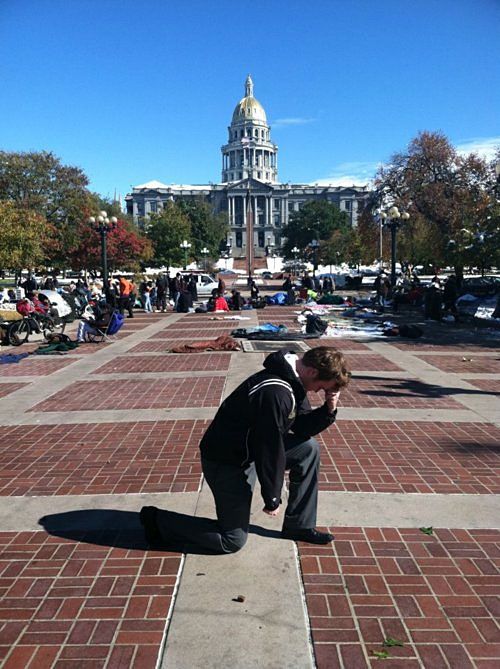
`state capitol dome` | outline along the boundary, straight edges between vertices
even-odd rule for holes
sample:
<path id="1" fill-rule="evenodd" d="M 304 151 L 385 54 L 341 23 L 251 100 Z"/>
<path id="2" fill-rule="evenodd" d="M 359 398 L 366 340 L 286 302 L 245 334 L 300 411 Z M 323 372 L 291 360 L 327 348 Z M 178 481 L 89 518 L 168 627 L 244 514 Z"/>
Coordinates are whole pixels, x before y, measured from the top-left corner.
<path id="1" fill-rule="evenodd" d="M 265 111 L 261 104 L 253 95 L 253 82 L 249 74 L 245 84 L 245 95 L 235 107 L 232 118 L 232 123 L 245 120 L 246 119 L 260 121 L 267 124 L 267 120 Z"/>

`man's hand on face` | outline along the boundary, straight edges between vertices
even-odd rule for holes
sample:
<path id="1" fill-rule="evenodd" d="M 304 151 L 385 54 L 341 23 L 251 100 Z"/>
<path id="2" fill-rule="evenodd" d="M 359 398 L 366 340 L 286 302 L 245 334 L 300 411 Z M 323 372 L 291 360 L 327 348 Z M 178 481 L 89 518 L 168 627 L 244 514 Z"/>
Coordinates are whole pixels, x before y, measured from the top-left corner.
<path id="1" fill-rule="evenodd" d="M 263 509 L 263 512 L 270 516 L 278 516 L 280 511 L 279 507 L 273 510 L 268 510 L 265 506 Z"/>
<path id="2" fill-rule="evenodd" d="M 340 390 L 335 391 L 333 390 L 325 390 L 324 393 L 325 401 L 327 405 L 329 413 L 331 413 L 336 410 L 340 395 Z"/>

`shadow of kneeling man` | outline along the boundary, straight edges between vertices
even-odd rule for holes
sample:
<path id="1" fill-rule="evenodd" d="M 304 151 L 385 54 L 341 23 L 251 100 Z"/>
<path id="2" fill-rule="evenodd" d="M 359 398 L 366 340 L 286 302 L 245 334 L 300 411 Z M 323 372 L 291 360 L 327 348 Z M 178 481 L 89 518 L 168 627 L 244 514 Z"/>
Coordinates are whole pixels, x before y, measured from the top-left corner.
<path id="1" fill-rule="evenodd" d="M 138 512 L 115 509 L 81 509 L 45 515 L 38 521 L 48 534 L 77 542 L 135 550 L 147 550 L 209 555 L 220 554 L 224 552 L 190 544 L 184 539 L 172 536 L 158 544 L 148 544 Z M 217 520 L 202 517 L 198 517 L 166 510 L 158 510 L 158 514 L 167 520 L 187 526 L 192 536 L 201 536 L 208 531 L 218 532 Z M 248 531 L 262 536 L 279 537 L 278 533 L 251 524 Z"/>

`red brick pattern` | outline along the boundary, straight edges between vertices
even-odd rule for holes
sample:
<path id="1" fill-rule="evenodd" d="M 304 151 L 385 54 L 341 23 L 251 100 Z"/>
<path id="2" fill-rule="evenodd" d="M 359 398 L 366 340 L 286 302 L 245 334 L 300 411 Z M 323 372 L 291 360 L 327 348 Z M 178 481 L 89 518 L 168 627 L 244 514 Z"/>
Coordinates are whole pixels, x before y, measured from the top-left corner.
<path id="1" fill-rule="evenodd" d="M 117 357 L 96 370 L 94 374 L 123 373 L 180 372 L 201 371 L 228 371 L 231 357 L 230 353 L 209 353 L 189 356 L 182 354 L 178 354 L 136 357 L 122 356 Z"/>
<path id="2" fill-rule="evenodd" d="M 347 363 L 351 371 L 403 371 L 400 367 L 390 360 L 378 354 L 357 354 L 349 355 L 348 352 L 345 356 Z"/>
<path id="3" fill-rule="evenodd" d="M 438 423 L 341 420 L 318 437 L 323 444 L 320 474 L 320 490 L 333 491 L 417 493 L 467 493 L 474 494 L 500 493 L 500 472 L 498 466 L 498 445 L 500 441 L 500 429 L 491 424 L 477 423 Z"/>
<path id="4" fill-rule="evenodd" d="M 421 340 L 391 340 L 390 344 L 402 350 L 420 352 L 424 353 L 427 350 L 435 352 L 452 353 L 461 353 L 464 355 L 471 353 L 498 353 L 498 346 L 493 346 L 481 345 L 481 343 L 461 342 L 447 342 L 444 337 L 440 342 Z"/>
<path id="5" fill-rule="evenodd" d="M 182 321 L 171 324 L 162 331 L 163 334 L 178 336 L 179 333 L 194 333 L 199 332 L 203 333 L 208 330 L 229 329 L 234 329 L 244 326 L 245 321 L 208 320 L 202 323 Z"/>
<path id="6" fill-rule="evenodd" d="M 359 341 L 341 337 L 331 338 L 309 339 L 305 341 L 310 348 L 314 348 L 318 346 L 329 346 L 341 351 L 353 350 L 354 351 L 364 351 L 369 352 L 370 348 L 365 344 Z"/>
<path id="7" fill-rule="evenodd" d="M 136 409 L 159 409 L 193 407 L 217 407 L 220 403 L 225 380 L 223 377 L 200 376 L 200 377 L 161 379 L 125 379 L 119 382 L 114 380 L 106 381 L 82 381 L 76 382 L 33 407 L 30 411 L 65 411 L 126 409 L 132 411 Z"/>
<path id="8" fill-rule="evenodd" d="M 0 658 L 3 662 L 3 669 L 88 668 L 112 668 L 154 669 L 156 662 L 180 566 L 180 555 L 166 552 L 143 551 L 142 537 L 127 536 L 129 544 L 138 548 L 118 548 L 113 545 L 121 536 L 108 536 L 109 544 L 81 543 L 39 532 L 4 533 L 0 534 L 0 591 L 2 595 L 0 606 Z"/>
<path id="9" fill-rule="evenodd" d="M 134 423 L 107 423 L 31 426 L 0 427 L 0 496 L 41 495 L 114 494 L 149 492 L 189 492 L 198 490 L 201 477 L 201 469 L 198 444 L 208 424 L 203 421 L 176 421 Z"/>
<path id="10" fill-rule="evenodd" d="M 354 375 L 348 387 L 341 391 L 341 406 L 350 407 L 369 407 L 419 409 L 460 409 L 464 407 L 454 400 L 452 396 L 441 390 L 440 386 L 432 385 L 416 379 L 401 379 L 378 377 L 364 377 Z M 309 398 L 312 404 L 316 406 L 323 403 L 323 396 L 315 393 L 310 393 Z"/>
<path id="11" fill-rule="evenodd" d="M 18 363 L 6 365 L 2 365 L 0 372 L 2 377 L 31 376 L 46 376 L 58 371 L 73 363 L 78 358 L 74 357 L 61 359 L 63 358 L 58 356 L 48 358 L 45 356 L 38 356 L 34 355 L 23 359 Z"/>
<path id="12" fill-rule="evenodd" d="M 200 339 L 214 339 L 222 335 L 230 335 L 233 330 L 241 326 L 236 322 L 234 322 L 230 325 L 225 324 L 212 326 L 207 324 L 206 326 L 202 325 L 191 326 L 187 328 L 182 328 L 171 326 L 149 337 L 148 340 L 155 339 L 174 339 L 179 342 L 182 340 L 188 341 Z"/>
<path id="13" fill-rule="evenodd" d="M 195 339 L 193 336 L 188 339 L 149 339 L 138 344 L 130 349 L 129 348 L 129 353 L 143 353 L 147 352 L 164 353 L 168 353 L 171 348 L 182 345 L 191 343 Z M 202 337 L 198 338 L 202 340 Z"/>
<path id="14" fill-rule="evenodd" d="M 11 393 L 16 391 L 28 384 L 22 383 L 0 383 L 0 398 L 5 397 Z"/>
<path id="15" fill-rule="evenodd" d="M 488 393 L 499 395 L 500 393 L 500 379 L 467 379 L 467 382 L 480 389 Z"/>
<path id="16" fill-rule="evenodd" d="M 379 667 L 383 662 L 373 654 L 384 650 L 390 654 L 386 666 L 401 669 L 425 668 L 482 669 L 497 667 L 500 661 L 500 638 L 498 596 L 500 592 L 498 577 L 500 546 L 500 532 L 495 530 L 436 529 L 431 537 L 416 529 L 374 528 L 331 528 L 337 539 L 331 547 L 321 548 L 299 543 L 300 559 L 318 669 Z M 403 646 L 384 647 L 383 642 L 389 637 Z"/>
<path id="17" fill-rule="evenodd" d="M 486 356 L 474 357 L 474 354 L 467 353 L 462 356 L 418 355 L 420 359 L 444 372 L 450 372 L 459 374 L 466 373 L 500 373 L 500 355 L 494 356 Z"/>

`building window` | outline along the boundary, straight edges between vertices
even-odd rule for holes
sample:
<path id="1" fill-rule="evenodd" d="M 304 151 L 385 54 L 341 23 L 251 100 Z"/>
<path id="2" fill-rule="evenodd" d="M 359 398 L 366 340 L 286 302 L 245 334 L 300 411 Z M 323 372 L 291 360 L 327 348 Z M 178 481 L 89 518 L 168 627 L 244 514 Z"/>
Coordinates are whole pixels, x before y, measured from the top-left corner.
<path id="1" fill-rule="evenodd" d="M 259 231 L 258 234 L 258 246 L 263 248 L 265 244 L 265 236 L 264 231 Z"/>
<path id="2" fill-rule="evenodd" d="M 351 201 L 347 200 L 345 201 L 344 202 L 344 207 L 346 211 L 350 211 L 351 209 Z"/>
<path id="3" fill-rule="evenodd" d="M 280 219 L 280 215 L 278 213 L 276 216 L 275 214 L 273 218 L 274 226 L 276 227 L 280 227 L 280 223 L 281 223 Z"/>
<path id="4" fill-rule="evenodd" d="M 157 211 L 157 203 L 155 202 L 149 202 L 150 210 L 152 213 L 156 213 Z"/>
<path id="5" fill-rule="evenodd" d="M 240 248 L 242 247 L 242 232 L 240 231 L 236 231 L 236 236 L 235 234 L 236 242 L 236 246 Z"/>
<path id="6" fill-rule="evenodd" d="M 238 175 L 238 179 L 242 179 L 243 177 L 242 172 L 239 172 Z"/>
<path id="7" fill-rule="evenodd" d="M 259 172 L 257 172 L 257 178 L 260 179 L 262 178 L 262 174 L 259 170 Z"/>
<path id="8" fill-rule="evenodd" d="M 275 210 L 279 210 L 280 208 L 280 200 L 278 199 L 274 199 L 273 207 Z"/>

